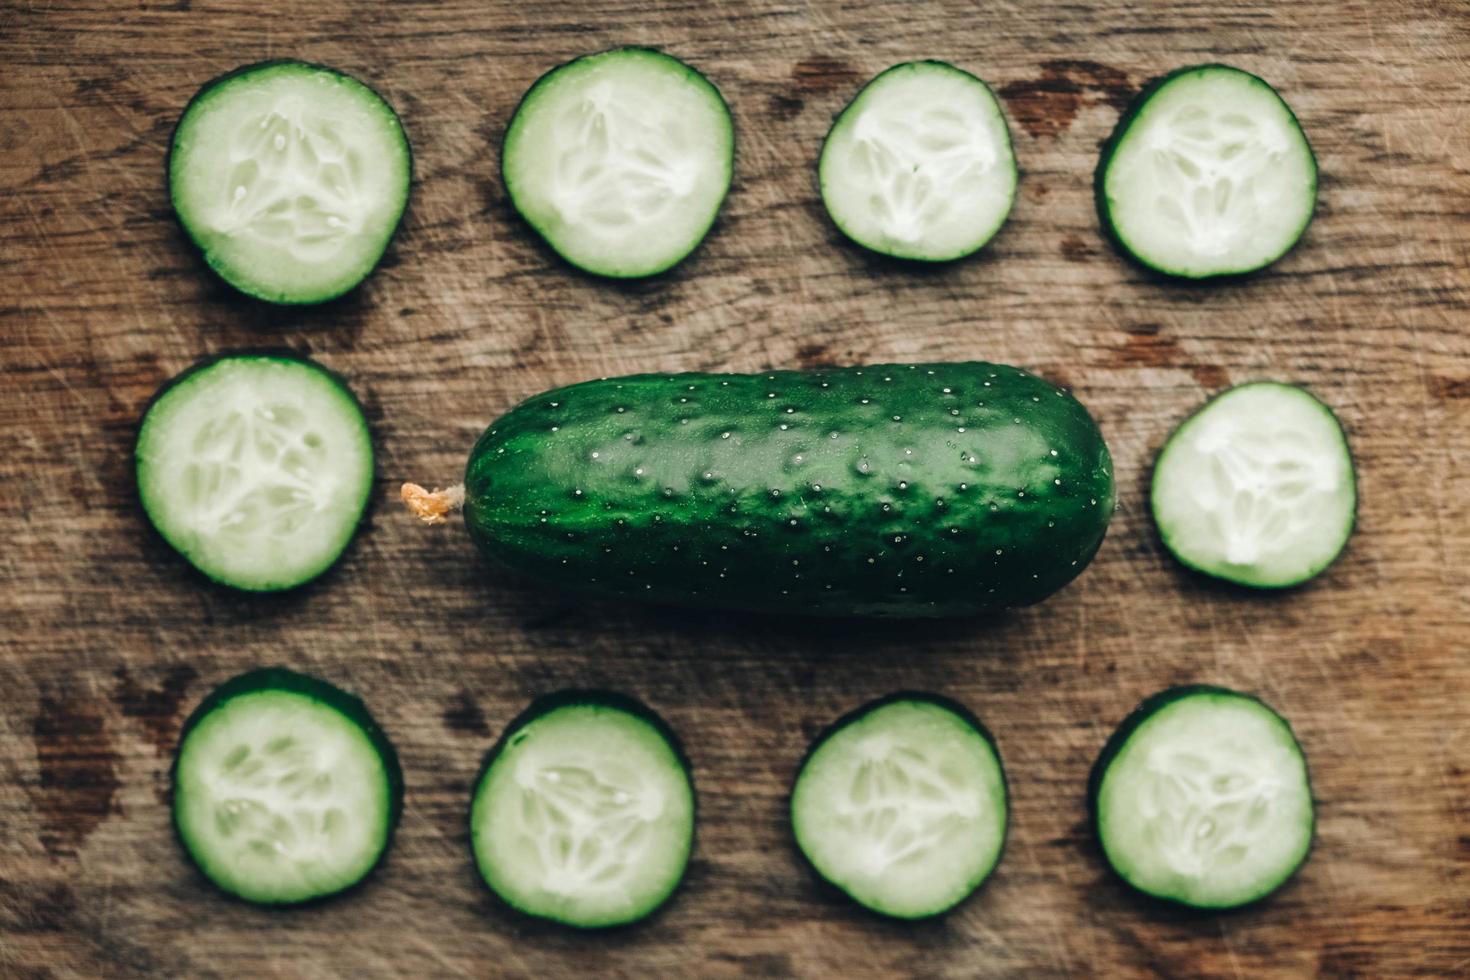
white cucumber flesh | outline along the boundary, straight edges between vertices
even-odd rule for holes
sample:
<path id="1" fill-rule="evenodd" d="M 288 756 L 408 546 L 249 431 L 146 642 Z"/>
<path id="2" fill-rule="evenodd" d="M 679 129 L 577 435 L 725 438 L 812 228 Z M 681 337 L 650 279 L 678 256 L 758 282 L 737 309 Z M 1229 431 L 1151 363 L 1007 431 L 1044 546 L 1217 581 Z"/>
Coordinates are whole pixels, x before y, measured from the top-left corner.
<path id="1" fill-rule="evenodd" d="M 174 774 L 174 822 L 189 854 L 207 877 L 227 892 L 250 901 L 267 904 L 290 904 L 321 898 L 355 884 L 375 866 L 386 849 L 396 817 L 397 763 L 383 755 L 379 743 L 350 715 L 303 690 L 265 687 L 241 693 L 214 705 L 184 734 Z"/>
<path id="2" fill-rule="evenodd" d="M 1151 488 L 1153 514 L 1165 544 L 1184 564 L 1201 572 L 1244 585 L 1273 589 L 1296 585 L 1320 573 L 1342 551 L 1353 529 L 1356 509 L 1356 483 L 1352 457 L 1341 427 L 1331 410 L 1302 388 L 1262 381 L 1240 386 L 1221 394 L 1183 423 L 1167 442 L 1157 462 Z"/>
<path id="3" fill-rule="evenodd" d="M 1094 806 L 1098 832 L 1107 860 L 1129 884 L 1154 896 L 1201 908 L 1229 908 L 1257 900 L 1275 890 L 1306 859 L 1314 828 L 1313 806 L 1305 761 L 1289 725 L 1258 700 L 1221 689 L 1199 689 L 1173 698 L 1167 692 L 1156 699 L 1163 704 L 1136 722 L 1120 746 L 1109 747 Z"/>
<path id="4" fill-rule="evenodd" d="M 1140 263 L 1165 274 L 1189 279 L 1251 273 L 1273 262 L 1298 242 L 1315 208 L 1317 173 L 1314 156 L 1297 120 L 1281 97 L 1263 79 L 1227 66 L 1207 65 L 1178 71 L 1145 92 L 1123 118 L 1104 153 L 1099 176 L 1099 204 L 1103 220 L 1119 244 Z"/>
<path id="5" fill-rule="evenodd" d="M 408 199 L 412 157 L 401 124 L 391 108 L 366 85 L 330 69 L 295 61 L 251 66 L 206 85 L 186 109 L 174 136 L 169 161 L 170 194 L 182 223 L 213 269 L 235 288 L 260 299 L 287 304 L 318 303 L 340 295 L 359 283 L 376 265 L 398 225 Z"/>
<path id="6" fill-rule="evenodd" d="M 719 91 L 693 68 L 668 55 L 648 49 L 622 48 L 580 58 L 547 73 L 528 91 L 509 124 L 502 153 L 502 172 L 513 206 L 556 252 L 573 265 L 595 274 L 619 278 L 643 277 L 664 271 L 686 257 L 706 235 L 729 188 L 733 169 L 733 123 Z"/>
<path id="7" fill-rule="evenodd" d="M 1004 223 L 1014 199 L 1018 174 L 1005 118 L 995 95 L 980 79 L 942 62 L 912 62 L 890 68 L 867 84 L 835 121 L 823 147 L 819 165 L 821 191 L 826 208 L 840 230 L 857 243 L 885 255 L 912 260 L 947 261 L 972 253 L 988 242 Z"/>
<path id="8" fill-rule="evenodd" d="M 338 379 L 312 362 L 281 355 L 227 355 L 183 374 L 164 389 L 144 416 L 135 453 L 139 492 L 146 513 L 165 539 L 204 574 L 223 584 L 251 591 L 273 591 L 298 586 L 324 572 L 347 546 L 357 528 L 372 489 L 373 450 L 367 425 L 357 401 Z"/>
<path id="9" fill-rule="evenodd" d="M 667 899 L 682 878 L 693 845 L 694 791 L 683 762 L 658 725 L 641 715 L 609 703 L 571 702 L 537 713 L 513 730 L 496 751 L 477 788 L 471 814 L 472 845 L 476 862 L 487 884 L 508 904 L 527 914 L 585 929 L 627 924 L 647 916 Z"/>
<path id="10" fill-rule="evenodd" d="M 906 698 L 869 705 L 843 720 L 811 751 L 796 780 L 790 813 L 797 843 L 818 874 L 862 905 L 887 916 L 912 919 L 940 914 L 970 895 L 997 865 L 1004 841 L 1007 821 L 1007 794 L 1001 762 L 991 741 L 971 721 L 943 703 L 922 698 Z"/>

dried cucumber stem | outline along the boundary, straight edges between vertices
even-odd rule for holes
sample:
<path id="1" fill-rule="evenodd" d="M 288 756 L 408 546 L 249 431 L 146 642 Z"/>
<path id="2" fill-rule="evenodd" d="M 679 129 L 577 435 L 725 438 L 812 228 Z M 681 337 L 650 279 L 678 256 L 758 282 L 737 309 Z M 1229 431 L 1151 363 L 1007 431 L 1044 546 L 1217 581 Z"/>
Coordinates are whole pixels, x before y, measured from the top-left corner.
<path id="1" fill-rule="evenodd" d="M 463 484 L 456 484 L 442 490 L 429 491 L 417 484 L 409 482 L 402 485 L 400 493 L 403 503 L 420 519 L 427 524 L 434 525 L 446 523 L 448 515 L 463 506 L 465 495 Z"/>

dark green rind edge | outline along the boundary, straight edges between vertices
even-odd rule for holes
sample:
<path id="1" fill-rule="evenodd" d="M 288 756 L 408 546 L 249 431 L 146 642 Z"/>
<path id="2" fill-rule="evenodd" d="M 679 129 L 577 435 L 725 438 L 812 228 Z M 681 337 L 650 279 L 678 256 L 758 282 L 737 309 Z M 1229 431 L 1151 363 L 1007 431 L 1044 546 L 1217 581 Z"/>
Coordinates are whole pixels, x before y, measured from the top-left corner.
<path id="1" fill-rule="evenodd" d="M 1114 875 L 1130 888 L 1150 898 L 1172 906 L 1199 911 L 1228 911 L 1258 904 L 1276 892 L 1306 863 L 1315 845 L 1316 815 L 1316 799 L 1311 790 L 1310 768 L 1306 756 L 1289 722 L 1259 697 L 1220 686 L 1207 684 L 1186 684 L 1172 686 L 1147 697 L 1121 722 L 1103 746 L 1089 773 L 1087 792 L 1088 817 L 1098 849 Z M 1298 862 L 1289 869 L 1274 883 L 1255 898 L 1232 905 L 1196 905 L 1171 896 L 1147 891 L 1133 883 L 1112 863 L 1102 842 L 1098 803 L 1102 782 L 1112 762 L 1142 724 L 1160 710 L 1170 705 L 1199 695 L 1222 696 L 1248 701 L 1268 713 L 1279 722 L 1291 739 L 1303 763 L 1309 797 L 1312 801 L 1311 822 L 1307 846 Z"/>
<path id="2" fill-rule="evenodd" d="M 1359 504 L 1356 464 L 1345 430 L 1330 406 L 1303 387 L 1283 382 L 1267 381 L 1248 381 L 1216 393 L 1181 422 L 1166 439 L 1155 460 L 1150 480 L 1150 514 L 1160 540 L 1175 560 L 1191 571 L 1212 579 L 1259 592 L 1277 592 L 1298 587 L 1317 577 L 1338 560 L 1345 550 L 1356 528 Z M 1287 389 L 1311 399 L 1335 424 L 1348 462 L 1353 494 L 1353 511 L 1341 543 L 1333 554 L 1308 573 L 1290 581 L 1279 583 L 1252 582 L 1229 576 L 1190 560 L 1175 548 L 1161 526 L 1155 504 L 1158 474 L 1165 457 L 1178 436 L 1219 399 L 1239 389 L 1258 386 L 1267 386 Z"/>
<path id="3" fill-rule="evenodd" d="M 981 78 L 948 62 L 935 59 L 922 59 L 893 65 L 879 73 L 863 85 L 833 118 L 819 150 L 816 171 L 818 190 L 825 211 L 834 226 L 847 239 L 867 251 L 903 262 L 924 266 L 942 265 L 961 260 L 977 253 L 997 237 L 1004 228 L 1014 207 L 1016 192 L 1020 179 L 1020 172 L 1009 122 L 1002 102 L 991 87 Z M 1011 156 L 1011 165 L 1014 181 L 1006 212 L 993 231 L 973 247 L 945 257 L 911 256 L 883 250 L 861 240 L 848 231 L 833 212 L 827 201 L 826 188 L 822 181 L 822 170 L 828 144 L 835 130 L 849 111 L 868 89 L 892 72 L 918 66 L 934 67 L 961 75 L 979 84 L 990 96 L 998 110 Z"/>
<path id="4" fill-rule="evenodd" d="M 381 867 L 391 847 L 402 809 L 404 788 L 402 772 L 396 751 L 361 699 L 325 681 L 281 667 L 266 667 L 252 670 L 229 679 L 212 690 L 188 716 L 182 726 L 170 773 L 170 821 L 177 839 L 199 873 L 223 894 L 255 906 L 273 908 L 297 908 L 314 905 L 358 888 Z M 203 865 L 195 856 L 187 836 L 179 823 L 177 800 L 177 770 L 185 742 L 199 722 L 227 702 L 239 696 L 266 691 L 281 691 L 305 696 L 337 712 L 364 733 L 382 761 L 388 781 L 389 809 L 382 848 L 372 866 L 354 882 L 340 889 L 297 901 L 265 902 L 246 898 L 230 891 L 210 877 Z"/>
<path id="5" fill-rule="evenodd" d="M 683 60 L 651 46 L 624 45 L 582 55 L 557 65 L 540 75 L 525 92 L 513 111 L 501 142 L 500 153 L 500 178 L 510 204 L 522 221 L 567 265 L 598 278 L 625 281 L 644 279 L 662 275 L 688 258 L 704 242 L 717 221 L 734 179 L 738 138 L 733 115 L 719 88 L 703 73 Z M 674 62 L 698 83 L 706 87 L 724 110 L 731 135 L 731 146 L 725 189 L 708 225 L 701 231 L 687 250 L 664 266 L 645 272 L 626 274 L 605 272 L 574 261 L 562 252 L 545 232 L 523 212 L 517 203 L 515 190 L 505 171 L 505 159 L 521 113 L 541 86 L 562 70 L 582 61 L 622 53 L 653 55 Z"/>
<path id="6" fill-rule="evenodd" d="M 571 688 L 538 697 L 510 721 L 485 757 L 475 779 L 466 821 L 469 848 L 478 875 L 485 888 L 505 907 L 531 920 L 547 921 L 588 933 L 630 927 L 646 920 L 668 904 L 683 884 L 697 844 L 698 818 L 698 797 L 691 764 L 677 735 L 664 719 L 646 704 L 633 696 L 610 690 L 590 688 Z M 628 919 L 586 924 L 533 911 L 513 903 L 494 888 L 482 865 L 475 844 L 475 809 L 491 769 L 512 737 L 528 724 L 556 710 L 578 706 L 599 707 L 623 712 L 649 724 L 668 745 L 685 776 L 691 799 L 691 821 L 690 844 L 684 867 L 667 892 L 653 902 L 640 914 Z"/>
<path id="7" fill-rule="evenodd" d="M 1275 88 L 1259 76 L 1233 66 L 1212 62 L 1182 67 L 1149 81 L 1133 99 L 1104 143 L 1094 174 L 1093 188 L 1096 210 L 1105 236 L 1119 253 L 1145 270 L 1171 280 L 1200 283 L 1229 281 L 1246 277 L 1279 261 L 1299 243 L 1314 218 L 1320 184 L 1317 158 L 1305 131 L 1291 107 Z M 1150 263 L 1134 252 L 1119 235 L 1111 219 L 1111 210 L 1105 190 L 1106 173 L 1116 150 L 1137 116 L 1146 105 L 1164 86 L 1183 75 L 1204 70 L 1223 70 L 1246 76 L 1273 94 L 1285 110 L 1302 139 L 1312 166 L 1312 188 L 1313 208 L 1296 234 L 1280 252 L 1261 264 L 1243 269 L 1196 275 L 1180 273 Z"/>
<path id="8" fill-rule="evenodd" d="M 169 138 L 169 148 L 165 157 L 164 174 L 167 193 L 176 221 L 209 267 L 222 282 L 242 295 L 278 306 L 315 306 L 337 299 L 356 288 L 376 270 L 399 228 L 410 202 L 414 177 L 414 156 L 412 146 L 401 118 L 388 100 L 365 82 L 341 70 L 317 63 L 287 58 L 265 60 L 244 65 L 206 81 L 188 102 L 176 121 Z M 280 67 L 295 67 L 332 74 L 362 88 L 379 100 L 396 123 L 407 159 L 404 203 L 383 241 L 381 250 L 361 278 L 340 290 L 312 299 L 283 298 L 252 289 L 229 278 L 199 241 L 184 219 L 176 202 L 173 188 L 172 161 L 178 133 L 192 109 L 224 84 L 257 71 Z"/>
<path id="9" fill-rule="evenodd" d="M 255 594 L 269 594 L 289 591 L 307 585 L 335 567 L 356 538 L 356 529 L 333 559 L 305 578 L 291 584 L 270 588 L 252 588 L 238 585 L 210 574 L 197 565 L 163 533 L 154 520 L 143 496 L 137 473 L 139 462 L 137 454 L 142 435 L 152 410 L 165 394 L 194 375 L 224 361 L 238 359 L 258 359 L 288 361 L 304 365 L 324 375 L 357 409 L 368 437 L 370 453 L 376 483 L 376 449 L 373 444 L 372 431 L 361 403 L 341 375 L 317 362 L 304 352 L 284 347 L 259 347 L 234 349 L 204 356 L 165 382 L 148 401 L 140 415 L 133 446 L 134 490 L 137 502 L 154 532 L 192 568 L 210 582 L 240 592 Z M 374 498 L 371 485 L 357 516 L 358 529 Z"/>
<path id="10" fill-rule="evenodd" d="M 886 920 L 916 922 L 934 919 L 949 912 L 972 897 L 990 877 L 1003 860 L 1010 831 L 1010 796 L 1009 783 L 999 745 L 990 731 L 972 711 L 957 701 L 935 693 L 910 690 L 900 690 L 869 701 L 842 715 L 819 732 L 809 745 L 798 766 L 789 791 L 787 811 L 794 842 L 808 868 L 822 882 L 851 899 L 854 904 Z M 797 835 L 794 809 L 795 791 L 807 766 L 818 749 L 835 734 L 876 710 L 902 702 L 917 702 L 940 708 L 957 717 L 983 739 L 991 747 L 1001 778 L 1005 821 L 1000 844 L 994 861 L 980 873 L 963 895 L 945 907 L 913 916 L 898 915 L 874 907 L 859 900 L 839 884 L 826 877 L 809 858 Z"/>

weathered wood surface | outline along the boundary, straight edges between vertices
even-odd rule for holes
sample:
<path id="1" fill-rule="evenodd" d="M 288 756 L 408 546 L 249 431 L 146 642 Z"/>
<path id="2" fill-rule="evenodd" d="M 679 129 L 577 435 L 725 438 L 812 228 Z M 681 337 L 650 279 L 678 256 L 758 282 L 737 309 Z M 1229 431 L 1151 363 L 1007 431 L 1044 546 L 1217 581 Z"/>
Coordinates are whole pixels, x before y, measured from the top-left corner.
<path id="1" fill-rule="evenodd" d="M 0 7 L 0 644 L 0 974 L 565 975 L 1395 975 L 1470 971 L 1470 338 L 1470 7 L 1463 3 L 745 3 L 277 3 L 9 2 Z M 1046 604 L 992 621 L 930 625 L 811 623 L 586 604 L 489 575 L 458 528 L 424 529 L 386 503 L 400 479 L 452 480 L 481 425 L 526 395 L 559 383 L 642 369 L 742 369 L 890 359 L 976 357 L 1016 362 L 1073 386 L 1099 419 L 1116 455 L 1122 505 L 1100 558 L 1079 582 Z M 239 63 L 286 54 L 327 62 L 369 79 L 404 115 L 419 167 L 411 212 L 385 266 L 353 296 L 323 309 L 287 313 L 240 301 L 208 276 L 173 226 L 160 172 L 171 123 L 198 83 Z M 298 595 L 254 599 L 204 585 L 148 530 L 134 502 L 128 455 L 137 416 L 157 384 L 205 351 L 281 342 L 306 348 L 347 375 L 370 409 L 380 448 L 380 505 L 340 568 Z M 574 935 L 514 919 L 477 887 L 462 826 L 471 776 L 496 731 L 533 695 L 571 684 L 615 686 L 647 698 L 683 735 L 698 772 L 701 836 L 686 887 L 654 922 L 610 935 Z M 340 900 L 291 913 L 254 910 L 213 893 L 183 859 L 167 828 L 166 771 L 181 715 L 217 680 L 262 662 L 292 664 L 360 691 L 396 741 L 408 774 L 407 811 L 389 862 L 367 886 Z M 502 127 L 521 92 L 541 71 L 573 55 L 624 42 L 662 45 L 704 69 L 725 92 L 739 123 L 738 179 L 714 233 L 671 277 L 620 287 L 561 267 L 511 216 L 496 175 Z M 1083 823 L 1084 775 L 1111 725 L 1158 686 L 1194 679 L 1258 690 L 1291 717 L 1310 755 L 1321 817 L 1315 856 L 1269 903 L 1233 915 L 1187 916 L 1135 899 L 1106 874 Z M 971 705 L 998 734 L 1014 786 L 1014 825 L 1002 867 L 980 894 L 942 921 L 900 927 L 857 913 L 812 881 L 788 840 L 784 794 L 808 736 L 843 709 L 900 686 L 940 690 Z M 1318 215 L 1302 246 L 1264 276 L 1197 289 L 1151 282 L 1100 243 L 1089 188 L 1098 144 L 1142 80 L 1183 63 L 1219 59 L 1257 71 L 1278 85 L 1306 125 L 1324 174 Z M 1260 376 L 1308 383 L 1342 414 L 1361 467 L 1361 525 L 1344 559 L 1311 587 L 1278 596 L 1246 595 L 1191 579 L 1164 556 L 1145 513 L 1146 470 L 1171 425 L 1220 386 Z M 984 75 L 1004 97 L 1024 173 L 1015 211 L 999 239 L 974 260 L 926 272 L 875 261 L 840 241 L 814 191 L 813 161 L 829 119 L 862 80 L 895 60 L 941 56 Z"/>

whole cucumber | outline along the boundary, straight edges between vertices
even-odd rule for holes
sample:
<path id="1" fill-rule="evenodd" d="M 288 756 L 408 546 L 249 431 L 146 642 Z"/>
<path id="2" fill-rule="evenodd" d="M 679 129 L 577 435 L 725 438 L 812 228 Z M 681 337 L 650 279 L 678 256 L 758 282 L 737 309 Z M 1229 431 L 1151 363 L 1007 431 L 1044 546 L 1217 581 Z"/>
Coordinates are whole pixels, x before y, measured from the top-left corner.
<path id="1" fill-rule="evenodd" d="M 1069 393 L 1014 366 L 976 363 L 896 364 L 804 372 L 650 375 L 603 379 L 549 391 L 529 399 L 495 422 L 471 450 L 465 482 L 465 518 L 472 537 L 495 560 L 555 587 L 613 597 L 752 611 L 908 617 L 960 615 L 1036 603 L 1080 574 L 1101 545 L 1115 503 L 1109 451 L 1092 417 Z"/>

